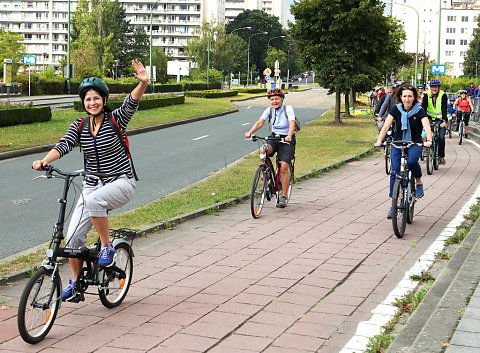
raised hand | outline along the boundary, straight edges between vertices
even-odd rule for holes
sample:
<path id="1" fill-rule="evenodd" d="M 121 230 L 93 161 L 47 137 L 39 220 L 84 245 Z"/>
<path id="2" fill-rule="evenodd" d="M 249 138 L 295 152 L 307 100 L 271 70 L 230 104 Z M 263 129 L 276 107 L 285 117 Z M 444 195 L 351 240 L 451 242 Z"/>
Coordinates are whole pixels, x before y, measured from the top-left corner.
<path id="1" fill-rule="evenodd" d="M 145 68 L 141 62 L 136 59 L 134 60 L 132 60 L 132 65 L 135 71 L 136 71 L 134 74 L 135 78 L 144 83 L 148 83 L 149 77 L 147 70 Z"/>

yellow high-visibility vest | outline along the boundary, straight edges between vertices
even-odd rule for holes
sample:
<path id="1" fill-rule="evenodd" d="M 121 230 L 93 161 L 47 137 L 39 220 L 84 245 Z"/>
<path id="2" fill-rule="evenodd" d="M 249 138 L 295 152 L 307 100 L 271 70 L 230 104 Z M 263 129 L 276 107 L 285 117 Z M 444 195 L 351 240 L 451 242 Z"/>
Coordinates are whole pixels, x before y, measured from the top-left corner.
<path id="1" fill-rule="evenodd" d="M 444 91 L 440 90 L 436 99 L 436 107 L 434 107 L 432 98 L 432 94 L 430 90 L 427 95 L 428 99 L 427 114 L 429 116 L 433 119 L 442 119 L 442 111 L 441 107 L 442 97 L 444 95 Z"/>

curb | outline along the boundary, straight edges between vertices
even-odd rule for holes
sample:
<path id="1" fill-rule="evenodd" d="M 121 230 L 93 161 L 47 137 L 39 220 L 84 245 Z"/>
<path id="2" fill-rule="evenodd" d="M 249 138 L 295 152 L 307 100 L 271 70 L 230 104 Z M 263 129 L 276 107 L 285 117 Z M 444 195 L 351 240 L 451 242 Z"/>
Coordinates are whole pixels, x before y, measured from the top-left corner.
<path id="1" fill-rule="evenodd" d="M 428 353 L 439 353 L 444 352 L 444 344 L 449 343 L 461 317 L 462 310 L 468 305 L 469 299 L 479 281 L 477 272 L 480 255 L 480 243 L 478 237 L 480 233 L 480 218 L 471 229 L 468 234 L 433 284 L 418 307 L 414 312 L 386 352 L 391 353 L 413 353 L 417 352 Z"/>
<path id="2" fill-rule="evenodd" d="M 250 192 L 237 197 L 216 203 L 212 205 L 189 212 L 149 226 L 138 231 L 137 234 L 143 236 L 149 234 L 157 233 L 170 227 L 199 217 L 212 211 L 216 211 L 228 208 L 234 206 L 238 203 L 250 198 Z M 375 151 L 374 147 L 369 147 L 360 153 L 346 158 L 338 162 L 332 163 L 326 166 L 307 173 L 295 178 L 295 183 L 317 176 L 345 164 L 365 157 Z M 24 279 L 30 268 L 29 268 L 4 276 L 0 277 L 0 286 L 6 285 L 9 282 L 13 282 L 23 277 Z M 64 257 L 61 262 L 67 262 Z M 49 240 L 45 245 L 49 244 Z M 13 255 L 11 258 L 16 256 Z"/>

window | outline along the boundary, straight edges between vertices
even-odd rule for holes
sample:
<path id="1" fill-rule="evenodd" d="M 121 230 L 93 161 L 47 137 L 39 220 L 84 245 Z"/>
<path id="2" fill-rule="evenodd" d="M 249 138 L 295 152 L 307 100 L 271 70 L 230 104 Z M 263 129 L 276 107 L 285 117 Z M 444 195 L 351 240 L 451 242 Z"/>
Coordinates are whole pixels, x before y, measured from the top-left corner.
<path id="1" fill-rule="evenodd" d="M 32 38 L 32 34 L 24 34 L 24 39 L 27 40 L 31 40 Z"/>
<path id="2" fill-rule="evenodd" d="M 446 39 L 446 45 L 455 45 L 455 39 Z"/>
<path id="3" fill-rule="evenodd" d="M 462 16 L 461 18 L 461 22 L 468 22 L 468 16 Z"/>
<path id="4" fill-rule="evenodd" d="M 455 28 L 447 28 L 447 33 L 455 33 Z"/>
<path id="5" fill-rule="evenodd" d="M 180 4 L 180 10 L 181 10 L 185 11 L 188 10 L 188 5 L 186 4 Z"/>
<path id="6" fill-rule="evenodd" d="M 460 57 L 465 57 L 466 52 L 464 51 L 460 51 Z"/>
<path id="7" fill-rule="evenodd" d="M 36 18 L 37 20 L 42 18 L 42 13 L 38 12 L 36 14 Z"/>
<path id="8" fill-rule="evenodd" d="M 462 33 L 467 33 L 468 28 L 461 28 L 460 31 Z"/>
<path id="9" fill-rule="evenodd" d="M 478 20 L 478 16 L 474 16 L 473 18 L 473 22 L 475 22 L 475 24 Z"/>
<path id="10" fill-rule="evenodd" d="M 447 16 L 447 21 L 451 22 L 455 22 L 456 20 L 456 16 Z"/>
<path id="11" fill-rule="evenodd" d="M 445 56 L 453 56 L 453 51 L 446 51 L 445 54 Z"/>
<path id="12" fill-rule="evenodd" d="M 25 29 L 32 29 L 32 23 L 25 23 L 24 26 Z"/>
<path id="13" fill-rule="evenodd" d="M 467 40 L 465 39 L 461 39 L 460 41 L 460 45 L 467 45 Z"/>

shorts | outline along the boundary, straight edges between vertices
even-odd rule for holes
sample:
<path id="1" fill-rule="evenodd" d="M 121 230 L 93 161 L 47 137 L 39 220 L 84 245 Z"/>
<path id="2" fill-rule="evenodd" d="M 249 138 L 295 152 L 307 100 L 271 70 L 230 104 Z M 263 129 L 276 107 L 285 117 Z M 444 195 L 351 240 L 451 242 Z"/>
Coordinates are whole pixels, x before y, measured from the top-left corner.
<path id="1" fill-rule="evenodd" d="M 284 162 L 289 163 L 293 160 L 295 155 L 295 150 L 296 140 L 295 133 L 292 137 L 292 141 L 288 144 L 273 140 L 267 140 L 267 143 L 272 147 L 273 151 L 271 155 L 272 157 L 274 153 L 278 153 L 277 155 L 279 160 Z M 279 137 L 284 138 L 288 135 L 280 135 L 273 133 L 268 137 Z"/>
<path id="2" fill-rule="evenodd" d="M 134 179 L 130 179 L 125 174 L 114 181 L 104 185 L 101 182 L 94 186 L 83 183 L 83 190 L 76 205 L 70 221 L 66 239 L 66 247 L 71 248 L 80 248 L 85 246 L 88 232 L 92 226 L 91 217 L 107 217 L 107 211 L 119 208 L 129 202 L 135 194 L 135 183 Z"/>
<path id="3" fill-rule="evenodd" d="M 469 126 L 469 120 L 471 112 L 465 112 L 463 113 L 464 115 L 464 120 L 465 126 Z M 461 121 L 460 120 L 460 117 L 461 113 L 457 113 L 457 122 Z"/>

